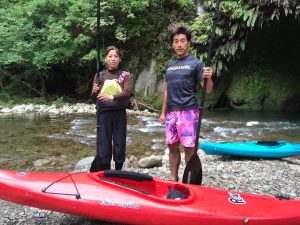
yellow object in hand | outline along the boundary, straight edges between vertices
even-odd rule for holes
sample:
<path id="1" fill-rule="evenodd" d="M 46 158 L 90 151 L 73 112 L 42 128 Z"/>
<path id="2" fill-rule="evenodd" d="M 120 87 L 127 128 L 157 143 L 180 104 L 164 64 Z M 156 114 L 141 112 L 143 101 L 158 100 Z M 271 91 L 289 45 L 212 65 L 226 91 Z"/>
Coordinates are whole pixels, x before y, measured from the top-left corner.
<path id="1" fill-rule="evenodd" d="M 119 84 L 116 79 L 112 79 L 114 80 L 106 80 L 105 79 L 104 84 L 102 88 L 100 93 L 103 94 L 114 95 L 122 92 L 122 89 L 120 85 Z"/>

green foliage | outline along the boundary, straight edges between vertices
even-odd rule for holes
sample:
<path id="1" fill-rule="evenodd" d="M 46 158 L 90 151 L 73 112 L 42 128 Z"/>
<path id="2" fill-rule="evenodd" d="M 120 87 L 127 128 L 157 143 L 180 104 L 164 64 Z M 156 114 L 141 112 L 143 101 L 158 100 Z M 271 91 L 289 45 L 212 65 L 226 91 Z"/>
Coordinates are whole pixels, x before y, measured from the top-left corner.
<path id="1" fill-rule="evenodd" d="M 54 101 L 51 103 L 57 107 L 59 107 L 63 105 L 64 101 L 64 97 L 60 97 L 58 98 Z"/>
<path id="2" fill-rule="evenodd" d="M 263 106 L 263 100 L 267 97 L 269 93 L 269 89 L 268 84 L 265 74 L 269 72 L 260 67 L 254 67 L 252 68 L 243 68 L 237 76 L 237 74 L 234 76 L 232 84 L 227 91 L 230 100 L 232 105 L 236 108 L 247 110 L 262 110 Z"/>
<path id="3" fill-rule="evenodd" d="M 52 102 L 51 100 L 47 100 L 43 98 L 24 98 L 21 96 L 16 96 L 12 97 L 11 94 L 12 93 L 0 92 L 0 107 L 4 107 L 11 108 L 15 106 L 15 105 L 24 104 L 30 104 L 39 105 L 48 104 L 48 105 L 52 104 Z"/>
<path id="4" fill-rule="evenodd" d="M 64 87 L 65 84 L 72 85 L 74 92 L 78 90 L 89 90 L 92 76 L 96 69 L 95 63 L 96 55 L 95 45 L 96 33 L 96 0 L 90 0 L 25 0 L 1 0 L 0 5 L 0 91 L 5 95 L 9 94 L 26 97 L 47 97 L 49 90 Z M 123 54 L 122 68 L 131 72 L 136 80 L 139 73 L 151 58 L 155 58 L 157 63 L 156 72 L 158 81 L 164 77 L 165 66 L 173 54 L 168 41 L 168 30 L 177 23 L 189 26 L 193 30 L 194 44 L 191 50 L 192 54 L 197 54 L 203 62 L 207 57 L 207 49 L 216 5 L 215 0 L 207 0 L 203 1 L 205 13 L 196 17 L 195 0 L 101 0 L 101 49 L 100 60 L 104 64 L 104 48 L 109 45 L 115 45 L 120 48 Z M 299 2 L 295 0 L 262 0 L 258 1 L 248 0 L 221 0 L 221 9 L 216 34 L 213 63 L 216 67 L 219 74 L 223 70 L 227 70 L 228 64 L 238 58 L 246 48 L 248 35 L 254 28 L 259 27 L 283 16 L 291 15 L 298 19 L 300 13 Z M 60 80 L 67 83 L 59 84 Z"/>
<path id="5" fill-rule="evenodd" d="M 52 102 L 48 100 L 48 102 L 46 99 L 42 98 L 31 98 L 21 99 L 20 97 L 19 101 L 25 104 L 41 105 L 50 105 L 51 103 Z"/>
<path id="6" fill-rule="evenodd" d="M 89 53 L 94 40 L 94 38 L 91 33 L 92 28 L 90 24 L 91 18 L 94 18 L 93 10 L 94 6 L 94 1 L 74 0 L 59 1 L 37 0 L 29 1 L 16 1 L 16 4 L 10 5 L 0 16 L 0 47 L 0 65 L 5 66 L 11 75 L 11 79 L 7 79 L 5 86 L 15 86 L 16 81 L 26 83 L 32 90 L 35 89 L 35 94 L 46 97 L 46 83 L 48 79 L 56 79 L 52 76 L 66 76 L 51 72 L 53 68 L 65 68 L 72 64 L 73 71 L 77 70 L 81 67 L 86 67 L 86 57 Z M 28 94 L 33 92 L 22 92 Z"/>
<path id="7" fill-rule="evenodd" d="M 139 66 L 139 57 L 135 56 L 133 56 L 127 64 L 126 67 L 129 72 L 130 70 L 130 72 L 132 76 L 133 81 L 136 81 L 137 77 L 138 70 L 137 69 Z"/>
<path id="8" fill-rule="evenodd" d="M 66 62 L 72 58 L 81 47 L 86 47 L 86 43 L 90 42 L 91 38 L 80 32 L 89 28 L 85 20 L 79 21 L 78 17 L 83 16 L 79 12 L 83 10 L 91 11 L 93 1 L 89 1 L 90 5 L 87 8 L 88 1 L 58 1 L 36 0 L 17 4 L 5 13 L 3 25 L 4 30 L 0 34 L 4 36 L 3 40 L 8 40 L 2 46 L 0 57 L 1 63 L 9 65 L 14 64 L 22 64 L 27 67 L 34 67 L 38 70 L 46 70 L 57 64 Z M 83 11 L 83 13 L 88 18 L 92 16 Z"/>
<path id="9" fill-rule="evenodd" d="M 32 95 L 32 91 L 41 96 L 47 96 L 47 89 L 54 80 L 72 79 L 78 86 L 79 90 L 83 83 L 89 83 L 91 75 L 95 72 L 95 63 L 96 53 L 95 49 L 96 15 L 96 0 L 70 0 L 60 1 L 38 0 L 16 0 L 11 1 L 3 0 L 0 4 L 0 65 L 12 78 L 4 79 L 0 78 L 0 84 L 10 92 L 20 83 L 28 84 L 26 93 L 28 97 Z M 181 21 L 185 19 L 191 19 L 193 15 L 189 11 L 193 6 L 193 0 L 101 0 L 101 55 L 100 60 L 104 64 L 104 48 L 109 45 L 117 45 L 123 53 L 122 67 L 126 70 L 130 70 L 136 76 L 149 59 L 160 53 L 155 50 L 156 46 L 164 45 L 166 31 L 170 21 Z M 159 49 L 164 51 L 165 47 Z"/>
<path id="10" fill-rule="evenodd" d="M 159 80 L 163 79 L 165 75 L 166 65 L 170 60 L 170 55 L 172 54 L 167 54 L 161 49 L 160 50 L 157 54 L 155 58 L 156 58 L 157 62 L 158 62 L 155 68 L 155 71 L 157 75 L 157 80 Z"/>
<path id="11" fill-rule="evenodd" d="M 136 97 L 145 104 L 147 105 L 151 105 L 151 107 L 157 110 L 161 110 L 161 108 L 163 101 L 161 93 L 156 93 L 154 94 L 153 94 L 146 96 L 145 95 L 137 96 Z"/>
<path id="12" fill-rule="evenodd" d="M 0 105 L 3 105 L 4 102 L 11 102 L 12 100 L 11 95 L 8 93 L 2 91 L 1 93 L 0 91 Z"/>
<path id="13" fill-rule="evenodd" d="M 292 0 L 283 1 L 279 0 L 268 0 L 254 1 L 250 0 L 246 1 L 240 0 L 221 0 L 219 18 L 217 21 L 216 37 L 215 42 L 215 56 L 213 60 L 218 72 L 227 68 L 226 64 L 240 57 L 241 53 L 245 50 L 248 33 L 256 26 L 262 27 L 263 24 L 275 19 L 278 20 L 282 13 L 286 16 L 294 13 L 296 19 L 299 18 L 299 2 Z M 212 24 L 216 6 L 215 1 L 204 1 L 204 5 L 206 12 L 193 20 L 190 24 L 190 26 L 195 36 L 195 44 L 198 50 L 201 54 L 199 56 L 201 60 L 205 61 L 207 56 L 206 51 L 211 31 L 211 26 Z"/>

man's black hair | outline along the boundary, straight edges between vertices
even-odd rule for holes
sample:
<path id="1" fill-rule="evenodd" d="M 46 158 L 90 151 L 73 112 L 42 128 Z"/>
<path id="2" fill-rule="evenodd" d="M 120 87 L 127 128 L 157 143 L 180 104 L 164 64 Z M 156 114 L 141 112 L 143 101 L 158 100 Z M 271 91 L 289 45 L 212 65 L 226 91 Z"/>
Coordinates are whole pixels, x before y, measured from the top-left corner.
<path id="1" fill-rule="evenodd" d="M 190 42 L 192 37 L 192 33 L 191 30 L 188 29 L 182 26 L 178 26 L 171 30 L 170 35 L 170 42 L 173 43 L 174 36 L 177 35 L 182 34 L 186 35 L 188 41 Z"/>

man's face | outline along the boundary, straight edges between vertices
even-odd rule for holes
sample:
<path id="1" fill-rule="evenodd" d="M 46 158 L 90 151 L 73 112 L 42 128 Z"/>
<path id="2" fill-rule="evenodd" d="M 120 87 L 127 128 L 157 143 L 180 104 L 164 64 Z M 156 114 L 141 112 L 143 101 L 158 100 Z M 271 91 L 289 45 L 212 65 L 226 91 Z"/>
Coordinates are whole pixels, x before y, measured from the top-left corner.
<path id="1" fill-rule="evenodd" d="M 190 45 L 190 43 L 187 39 L 186 35 L 184 34 L 179 34 L 174 36 L 172 46 L 175 52 L 179 59 L 180 58 L 185 57 L 188 53 L 188 49 Z"/>

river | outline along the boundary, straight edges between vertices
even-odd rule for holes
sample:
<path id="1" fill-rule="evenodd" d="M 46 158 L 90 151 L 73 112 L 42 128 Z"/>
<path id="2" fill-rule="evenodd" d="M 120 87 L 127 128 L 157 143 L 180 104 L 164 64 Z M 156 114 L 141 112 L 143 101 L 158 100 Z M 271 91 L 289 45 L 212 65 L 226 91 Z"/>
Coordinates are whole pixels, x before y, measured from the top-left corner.
<path id="1" fill-rule="evenodd" d="M 60 115 L 28 113 L 26 114 L 0 114 L 0 169 L 17 169 L 37 171 L 72 171 L 75 165 L 80 159 L 95 155 L 95 147 L 96 131 L 95 127 L 96 121 L 94 115 Z M 245 112 L 228 111 L 224 112 L 218 111 L 205 111 L 203 117 L 202 125 L 200 133 L 202 137 L 201 141 L 237 141 L 260 140 L 268 140 L 273 139 L 294 142 L 300 142 L 300 116 L 296 114 Z M 158 155 L 163 154 L 166 147 L 164 143 L 164 127 L 158 122 L 158 116 L 128 115 L 127 157 L 133 155 L 139 158 L 154 154 Z"/>

